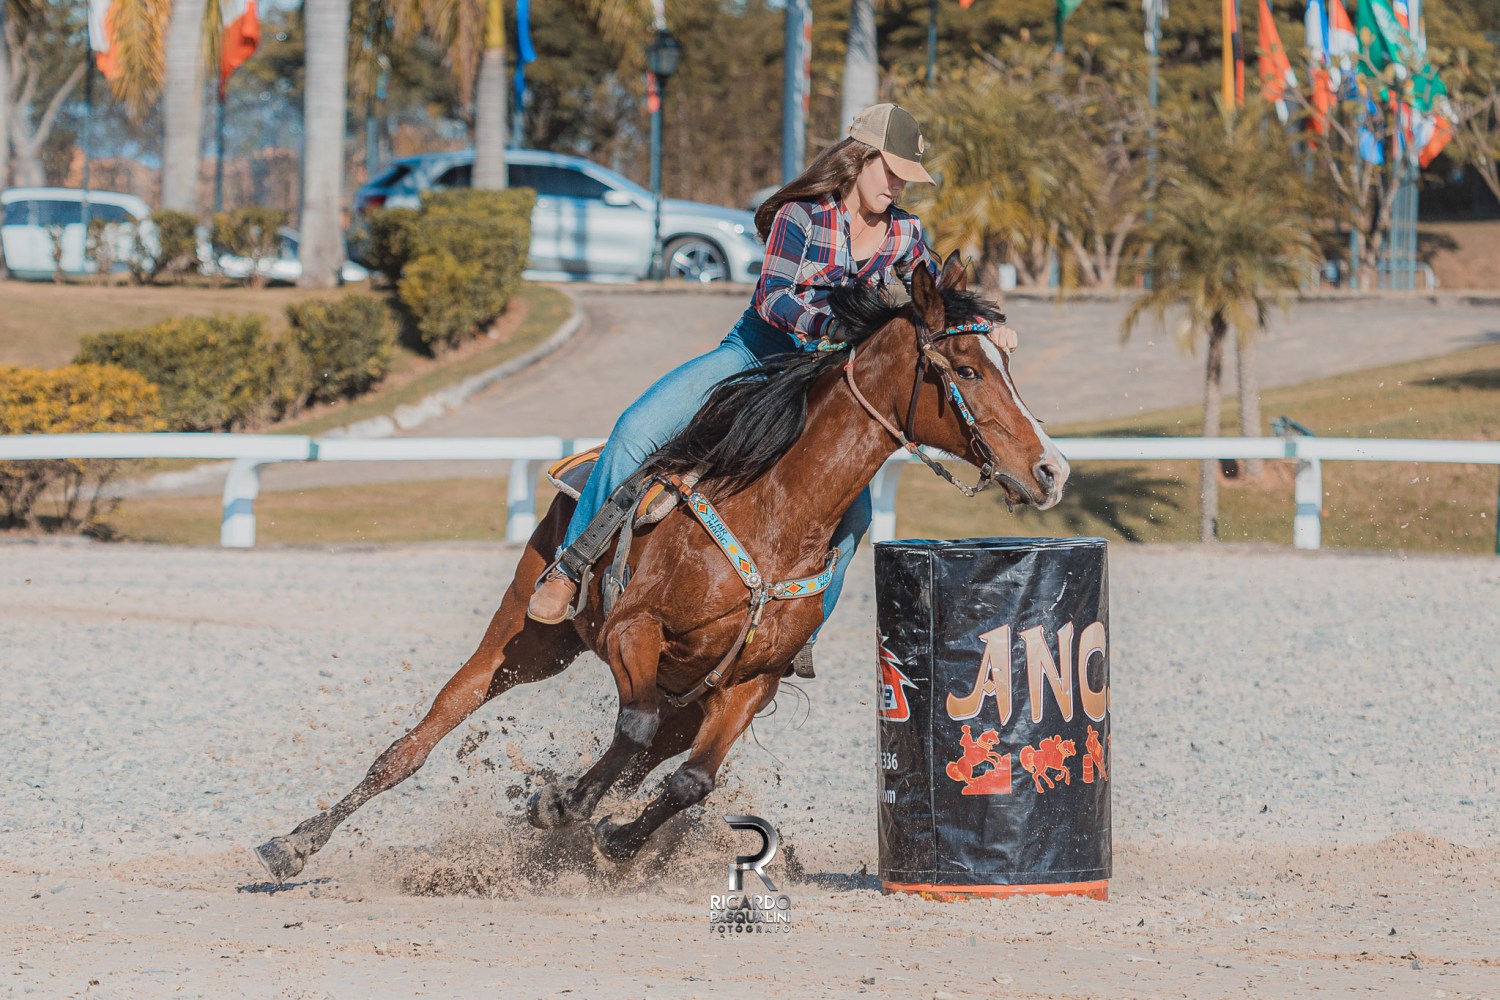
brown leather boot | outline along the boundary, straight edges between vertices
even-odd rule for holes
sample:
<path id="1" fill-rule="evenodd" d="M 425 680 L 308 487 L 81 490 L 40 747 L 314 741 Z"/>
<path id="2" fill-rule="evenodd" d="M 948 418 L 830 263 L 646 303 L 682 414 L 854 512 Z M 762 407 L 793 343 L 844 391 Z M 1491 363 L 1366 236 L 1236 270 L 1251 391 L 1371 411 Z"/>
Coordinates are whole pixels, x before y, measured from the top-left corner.
<path id="1" fill-rule="evenodd" d="M 544 624 L 557 624 L 567 620 L 578 591 L 578 584 L 557 567 L 545 574 L 542 582 L 530 599 L 527 613 L 529 618 Z"/>

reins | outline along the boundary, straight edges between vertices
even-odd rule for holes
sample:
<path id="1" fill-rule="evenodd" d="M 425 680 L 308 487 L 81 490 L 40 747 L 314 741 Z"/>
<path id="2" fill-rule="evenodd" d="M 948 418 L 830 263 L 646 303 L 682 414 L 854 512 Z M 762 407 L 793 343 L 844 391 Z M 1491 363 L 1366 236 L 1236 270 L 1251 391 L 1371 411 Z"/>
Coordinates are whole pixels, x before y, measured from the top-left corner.
<path id="1" fill-rule="evenodd" d="M 889 432 L 903 448 L 967 497 L 972 497 L 993 485 L 1003 477 L 998 472 L 998 458 L 984 437 L 952 375 L 952 367 L 948 359 L 935 349 L 935 344 L 942 339 L 965 334 L 987 335 L 993 328 L 987 321 L 978 320 L 949 327 L 934 337 L 919 317 L 913 323 L 918 345 L 918 357 L 904 430 L 891 422 L 871 404 L 858 388 L 853 371 L 857 348 L 850 344 L 848 358 L 843 367 L 846 382 L 855 398 L 871 417 Z M 972 487 L 959 480 L 939 462 L 927 455 L 913 439 L 916 414 L 920 391 L 930 363 L 936 371 L 946 396 L 952 400 L 965 423 L 971 445 L 983 461 L 978 482 Z"/>

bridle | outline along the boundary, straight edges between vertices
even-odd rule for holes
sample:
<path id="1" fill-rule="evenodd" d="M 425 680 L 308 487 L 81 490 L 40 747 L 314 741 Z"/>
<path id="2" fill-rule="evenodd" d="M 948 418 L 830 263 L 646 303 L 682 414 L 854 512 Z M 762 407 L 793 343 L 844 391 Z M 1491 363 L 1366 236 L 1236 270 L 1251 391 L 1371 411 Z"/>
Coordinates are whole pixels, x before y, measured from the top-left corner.
<path id="1" fill-rule="evenodd" d="M 931 470 L 968 497 L 974 496 L 998 482 L 1006 482 L 1024 497 L 1027 491 L 1011 477 L 999 471 L 998 457 L 985 438 L 953 377 L 952 363 L 935 348 L 938 342 L 950 337 L 969 334 L 988 335 L 994 327 L 988 321 L 981 319 L 948 327 L 935 336 L 920 316 L 912 320 L 916 336 L 918 356 L 904 430 L 891 422 L 873 406 L 859 390 L 854 377 L 855 347 L 849 344 L 849 356 L 843 367 L 846 381 L 853 395 L 863 408 L 898 441 L 905 450 L 916 457 Z M 964 421 L 971 445 L 983 462 L 978 483 L 971 487 L 959 480 L 940 463 L 928 456 L 914 440 L 914 427 L 919 395 L 930 364 L 937 374 L 945 396 L 952 400 Z"/>

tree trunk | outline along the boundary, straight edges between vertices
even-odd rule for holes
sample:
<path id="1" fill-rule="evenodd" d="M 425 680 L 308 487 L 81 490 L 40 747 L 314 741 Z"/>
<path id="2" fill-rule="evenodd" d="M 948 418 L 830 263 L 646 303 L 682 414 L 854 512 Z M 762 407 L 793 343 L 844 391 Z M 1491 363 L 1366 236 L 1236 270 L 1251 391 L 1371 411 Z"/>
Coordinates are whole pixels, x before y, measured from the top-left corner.
<path id="1" fill-rule="evenodd" d="M 8 0 L 0 0 L 0 191 L 9 187 L 9 147 L 11 100 L 11 73 L 9 57 L 8 18 Z M 0 278 L 4 277 L 4 261 L 0 258 Z"/>
<path id="2" fill-rule="evenodd" d="M 1259 393 L 1258 360 L 1258 345 L 1252 333 L 1241 332 L 1236 341 L 1238 350 L 1237 375 L 1240 436 L 1249 438 L 1261 436 L 1263 432 Z M 1244 462 L 1245 478 L 1249 480 L 1259 480 L 1264 473 L 1264 460 L 1253 458 Z"/>
<path id="3" fill-rule="evenodd" d="M 342 183 L 344 167 L 346 100 L 347 38 L 350 0 L 304 0 L 306 44 L 301 240 L 302 287 L 332 287 L 338 283 L 344 257 L 342 233 Z"/>
<path id="4" fill-rule="evenodd" d="M 878 88 L 878 70 L 875 10 L 875 0 L 851 0 L 851 8 L 843 83 L 841 113 L 839 131 L 840 137 L 858 112 L 877 102 Z"/>
<path id="5" fill-rule="evenodd" d="M 199 168 L 202 156 L 202 135 L 204 68 L 203 35 L 206 0 L 174 0 L 169 18 L 164 54 L 165 72 L 162 101 L 164 137 L 162 151 L 162 207 L 196 215 L 198 211 Z"/>
<path id="6" fill-rule="evenodd" d="M 1227 324 L 1222 313 L 1216 312 L 1210 320 L 1204 390 L 1203 435 L 1206 439 L 1219 437 L 1222 403 L 1222 372 L 1226 348 Z M 1200 542 L 1210 542 L 1216 540 L 1218 533 L 1218 459 L 1206 459 L 1201 465 L 1200 506 Z"/>
<path id="7" fill-rule="evenodd" d="M 475 143 L 475 157 L 472 174 L 472 184 L 475 189 L 498 190 L 507 187 L 507 174 L 504 154 L 508 108 L 508 83 L 505 66 L 506 42 L 504 27 L 504 8 L 501 0 L 487 0 L 487 20 L 485 46 L 476 84 L 474 137 Z"/>

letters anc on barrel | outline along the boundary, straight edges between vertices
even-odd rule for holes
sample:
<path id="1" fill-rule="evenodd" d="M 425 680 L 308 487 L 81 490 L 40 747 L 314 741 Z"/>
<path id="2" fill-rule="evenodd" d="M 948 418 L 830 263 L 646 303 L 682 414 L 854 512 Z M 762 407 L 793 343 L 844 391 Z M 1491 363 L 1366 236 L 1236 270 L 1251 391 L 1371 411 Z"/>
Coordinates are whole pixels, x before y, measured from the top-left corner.
<path id="1" fill-rule="evenodd" d="M 947 897 L 1043 892 L 1106 896 L 1111 865 L 1107 549 L 1102 539 L 991 539 L 904 541 L 877 544 L 877 713 L 880 738 L 880 869 L 884 888 Z"/>

